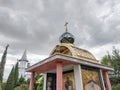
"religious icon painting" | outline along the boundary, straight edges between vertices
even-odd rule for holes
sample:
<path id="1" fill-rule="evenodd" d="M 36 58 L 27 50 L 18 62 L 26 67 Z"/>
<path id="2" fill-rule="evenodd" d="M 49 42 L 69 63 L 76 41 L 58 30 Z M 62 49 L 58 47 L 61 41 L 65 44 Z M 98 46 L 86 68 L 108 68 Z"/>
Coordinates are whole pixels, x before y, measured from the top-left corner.
<path id="1" fill-rule="evenodd" d="M 52 73 L 47 73 L 47 79 L 46 86 L 46 90 L 56 90 L 56 74 Z"/>
<path id="2" fill-rule="evenodd" d="M 63 74 L 63 90 L 75 90 L 75 85 L 74 74 L 73 70 L 65 72 Z"/>
<path id="3" fill-rule="evenodd" d="M 83 88 L 85 90 L 102 90 L 101 85 L 100 76 L 99 72 L 100 70 L 99 69 L 95 69 L 90 67 L 84 66 L 82 66 L 82 74 Z"/>

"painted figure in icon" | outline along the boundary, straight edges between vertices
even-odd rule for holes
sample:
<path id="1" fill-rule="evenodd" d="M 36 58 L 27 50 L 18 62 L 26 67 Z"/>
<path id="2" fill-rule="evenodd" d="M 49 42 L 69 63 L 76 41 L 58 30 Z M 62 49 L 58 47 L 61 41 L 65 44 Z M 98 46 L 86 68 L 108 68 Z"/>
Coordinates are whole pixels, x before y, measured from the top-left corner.
<path id="1" fill-rule="evenodd" d="M 92 78 L 92 75 L 90 75 L 90 80 L 85 86 L 85 90 L 101 90 L 100 86 L 98 85 L 97 84 Z"/>
<path id="2" fill-rule="evenodd" d="M 49 77 L 48 79 L 47 86 L 47 90 L 52 90 L 52 77 Z"/>
<path id="3" fill-rule="evenodd" d="M 73 90 L 73 84 L 69 77 L 67 77 L 65 83 L 65 90 Z"/>

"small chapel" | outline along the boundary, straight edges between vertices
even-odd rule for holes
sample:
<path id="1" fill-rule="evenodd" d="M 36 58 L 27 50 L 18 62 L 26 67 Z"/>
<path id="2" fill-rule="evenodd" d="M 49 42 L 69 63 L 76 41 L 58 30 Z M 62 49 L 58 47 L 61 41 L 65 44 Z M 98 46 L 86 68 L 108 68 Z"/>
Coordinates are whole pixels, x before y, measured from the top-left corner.
<path id="1" fill-rule="evenodd" d="M 109 79 L 108 72 L 113 70 L 113 68 L 100 64 L 100 63 L 95 57 L 92 53 L 87 50 L 77 47 L 74 44 L 75 40 L 74 35 L 68 32 L 67 23 L 65 25 L 65 29 L 66 31 L 60 36 L 59 40 L 60 44 L 56 45 L 54 49 L 51 52 L 48 58 L 45 59 L 27 68 L 26 71 L 31 73 L 30 84 L 29 90 L 34 90 L 34 77 L 35 73 L 43 73 L 44 75 L 44 89 L 42 90 L 112 90 L 111 88 L 111 84 Z"/>

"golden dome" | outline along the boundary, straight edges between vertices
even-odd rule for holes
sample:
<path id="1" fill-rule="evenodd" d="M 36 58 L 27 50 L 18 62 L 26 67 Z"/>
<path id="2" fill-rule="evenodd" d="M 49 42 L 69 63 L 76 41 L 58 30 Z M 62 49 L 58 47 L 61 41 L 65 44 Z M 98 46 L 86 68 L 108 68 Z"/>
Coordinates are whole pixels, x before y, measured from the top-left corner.
<path id="1" fill-rule="evenodd" d="M 98 62 L 94 56 L 88 51 L 87 50 L 75 47 L 73 44 L 67 43 L 61 43 L 61 44 L 56 46 L 51 53 L 50 56 L 57 54 L 61 54 L 64 55 L 69 56 L 80 59 L 93 62 L 98 63 Z"/>
<path id="2" fill-rule="evenodd" d="M 72 57 L 77 58 L 83 60 L 89 61 L 97 63 L 99 63 L 94 56 L 95 55 L 93 55 L 88 51 L 84 49 L 79 48 L 74 46 L 74 44 L 73 44 L 75 40 L 74 36 L 70 33 L 68 32 L 67 25 L 68 23 L 65 24 L 66 30 L 66 32 L 61 35 L 60 38 L 60 42 L 61 44 L 60 45 L 56 45 L 56 46 L 51 53 L 50 56 L 57 54 L 60 54 Z"/>

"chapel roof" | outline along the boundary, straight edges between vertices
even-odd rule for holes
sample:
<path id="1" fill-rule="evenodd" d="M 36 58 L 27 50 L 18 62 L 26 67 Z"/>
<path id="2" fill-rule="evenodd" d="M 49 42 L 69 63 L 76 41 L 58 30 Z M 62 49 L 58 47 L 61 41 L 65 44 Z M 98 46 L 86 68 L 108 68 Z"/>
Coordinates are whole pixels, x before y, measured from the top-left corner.
<path id="1" fill-rule="evenodd" d="M 92 53 L 87 50 L 80 48 L 77 47 L 73 44 L 75 40 L 74 36 L 70 33 L 69 33 L 66 25 L 66 32 L 61 35 L 59 39 L 60 39 L 60 43 L 61 44 L 57 45 L 56 46 L 52 51 L 50 54 L 50 56 L 57 54 L 60 54 L 72 57 L 80 59 L 89 61 L 93 62 L 98 63 L 98 59 L 97 61 L 96 59 Z M 67 22 L 66 24 L 68 24 Z"/>
<path id="2" fill-rule="evenodd" d="M 56 46 L 51 53 L 50 56 L 57 54 L 62 54 L 63 55 L 72 57 L 84 60 L 98 63 L 98 62 L 92 53 L 87 50 L 79 48 L 72 44 L 68 43 L 62 43 L 58 45 L 56 45 Z"/>

